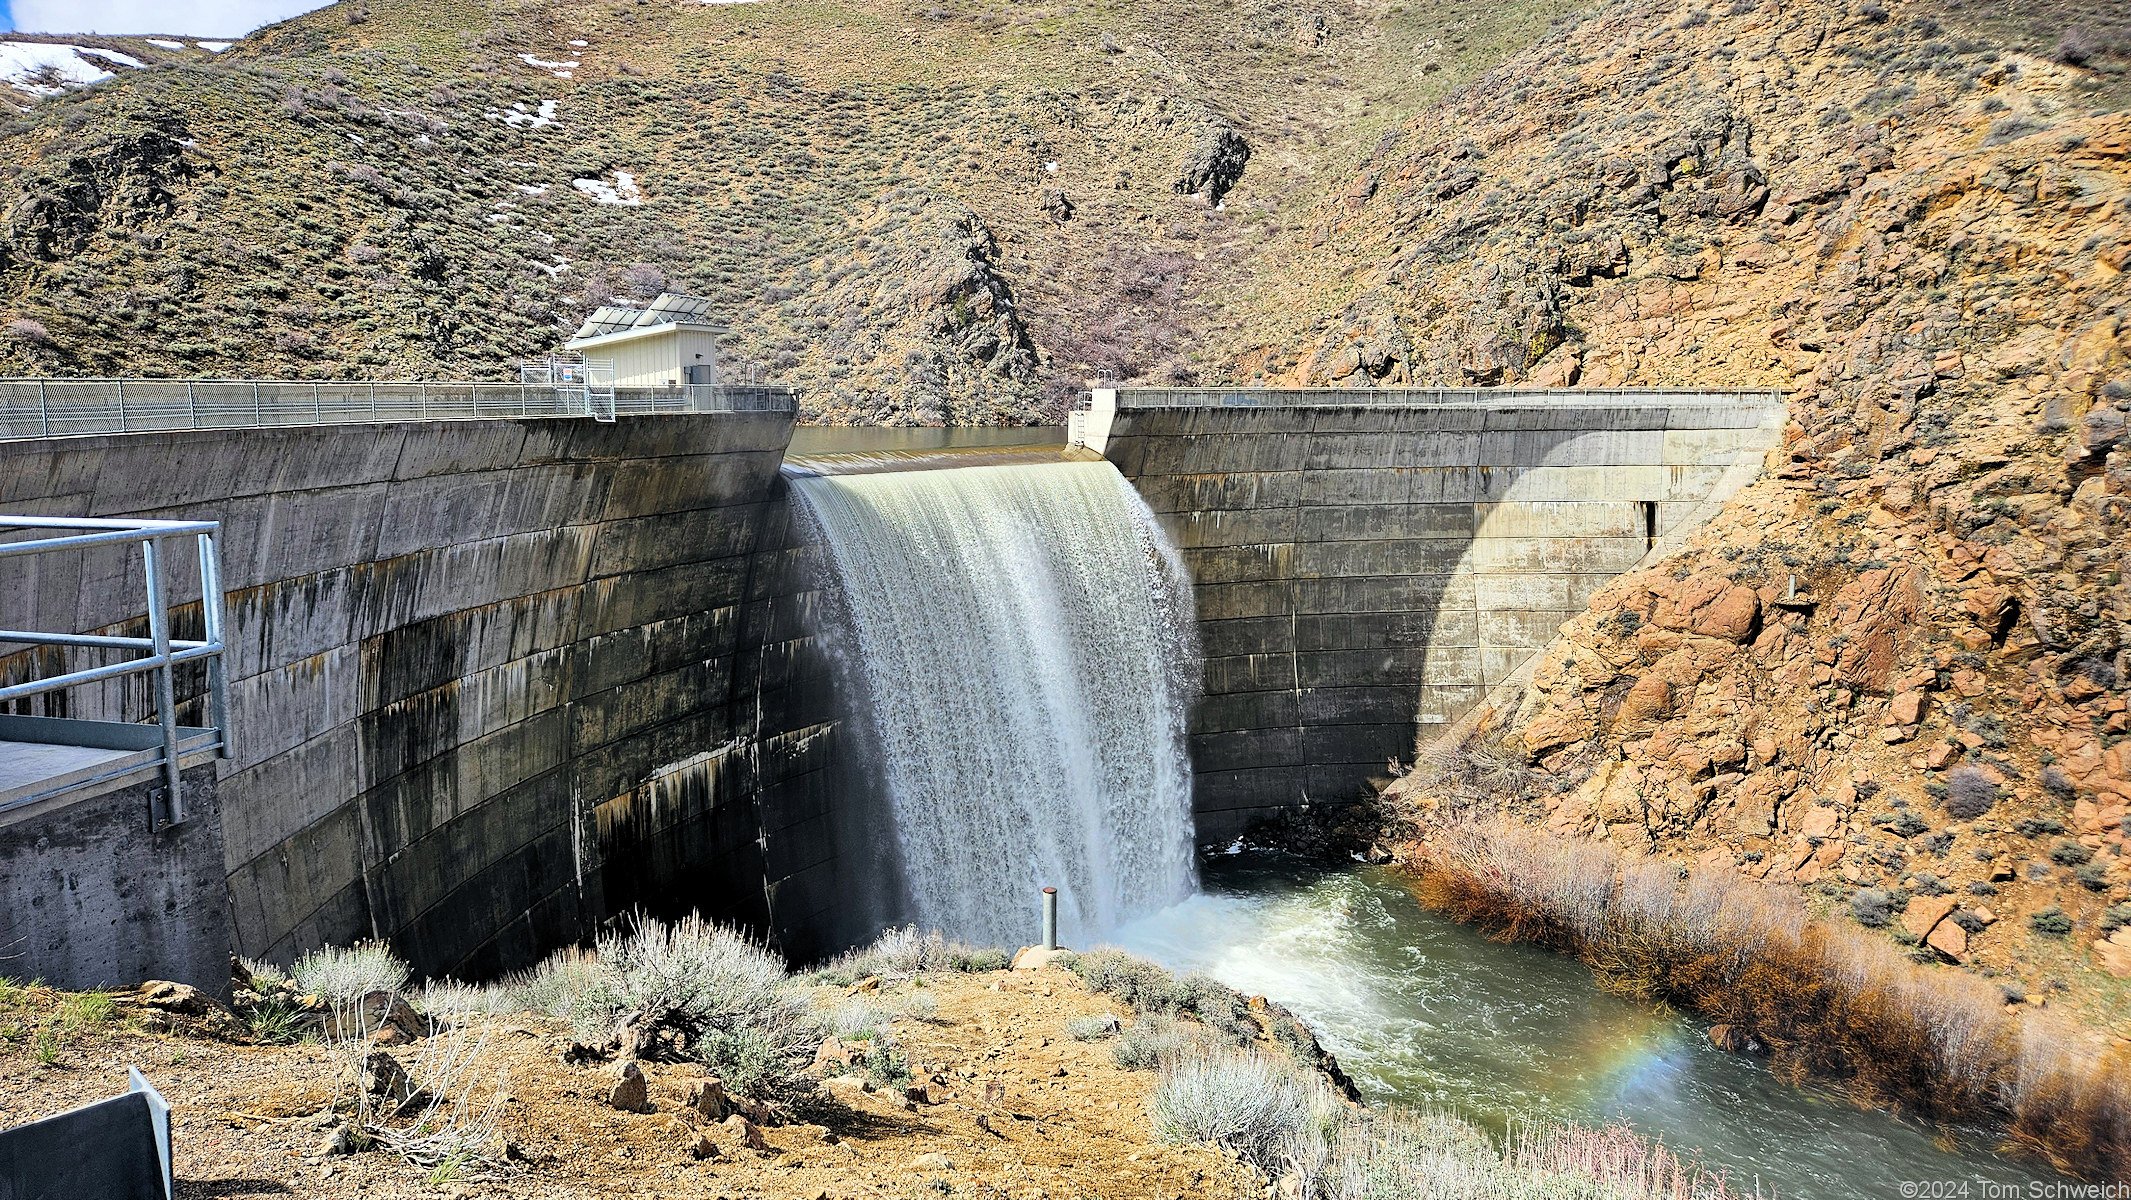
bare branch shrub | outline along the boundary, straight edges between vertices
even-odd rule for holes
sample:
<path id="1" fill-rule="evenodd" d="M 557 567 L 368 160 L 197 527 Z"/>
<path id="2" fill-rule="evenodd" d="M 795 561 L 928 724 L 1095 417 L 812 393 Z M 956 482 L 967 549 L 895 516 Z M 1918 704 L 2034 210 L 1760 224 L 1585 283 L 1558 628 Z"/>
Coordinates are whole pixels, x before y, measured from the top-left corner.
<path id="1" fill-rule="evenodd" d="M 1989 812 L 1998 799 L 1999 787 L 1982 769 L 1974 766 L 1960 766 L 1950 773 L 1947 786 L 1947 796 L 1942 807 L 1951 815 L 1964 820 L 1980 817 Z"/>

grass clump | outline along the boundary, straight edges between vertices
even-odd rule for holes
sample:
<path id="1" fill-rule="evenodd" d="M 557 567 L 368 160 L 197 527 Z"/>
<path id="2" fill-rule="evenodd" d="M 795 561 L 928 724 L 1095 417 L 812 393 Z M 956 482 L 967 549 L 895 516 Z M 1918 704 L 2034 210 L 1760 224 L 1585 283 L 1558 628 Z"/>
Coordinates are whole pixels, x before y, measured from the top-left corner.
<path id="1" fill-rule="evenodd" d="M 1147 1106 L 1157 1135 L 1170 1142 L 1210 1142 L 1228 1149 L 1269 1174 L 1277 1174 L 1286 1150 L 1312 1134 L 1311 1127 L 1332 1102 L 1323 1089 L 1282 1061 L 1246 1051 L 1184 1054 L 1167 1067 Z"/>
<path id="2" fill-rule="evenodd" d="M 2093 852 L 2085 846 L 2075 841 L 2063 840 L 2054 844 L 2049 853 L 2050 859 L 2059 866 L 2072 867 L 2083 866 L 2093 859 Z"/>
<path id="3" fill-rule="evenodd" d="M 2048 936 L 2061 937 L 2070 933 L 2073 927 L 2073 923 L 2069 915 L 2058 905 L 2049 905 L 2030 914 L 2029 925 L 2034 932 Z"/>
<path id="4" fill-rule="evenodd" d="M 1178 976 L 1157 965 L 1112 947 L 1100 947 L 1063 962 L 1092 991 L 1113 997 L 1139 1014 L 1163 1014 L 1190 1018 L 1238 1044 L 1255 1039 L 1260 1031 L 1257 1022 L 1251 1018 L 1249 1004 L 1241 994 L 1198 971 Z"/>
<path id="5" fill-rule="evenodd" d="M 628 932 L 601 936 L 593 954 L 566 950 L 506 989 L 514 1005 L 568 1019 L 581 1041 L 637 1058 L 700 1062 L 723 1080 L 729 1091 L 767 1102 L 789 1101 L 812 1088 L 805 1070 L 822 1035 L 803 993 L 793 985 L 779 956 L 734 930 L 691 917 L 672 925 L 646 918 Z"/>
<path id="6" fill-rule="evenodd" d="M 947 939 L 937 931 L 920 934 L 913 925 L 884 931 L 872 944 L 834 957 L 804 976 L 807 982 L 849 987 L 871 977 L 890 985 L 928 973 L 957 972 L 977 973 L 1005 969 L 1011 960 L 1005 951 L 994 947 L 975 947 Z"/>
<path id="7" fill-rule="evenodd" d="M 1947 794 L 1942 805 L 1951 816 L 1964 820 L 1981 817 L 1993 808 L 1999 796 L 1999 785 L 1980 768 L 1963 765 L 1951 772 L 1947 785 Z"/>
<path id="8" fill-rule="evenodd" d="M 1105 1013 L 1076 1017 L 1067 1021 L 1064 1027 L 1066 1034 L 1078 1041 L 1095 1041 L 1118 1034 L 1121 1030 L 1121 1022 L 1112 1014 Z"/>
<path id="9" fill-rule="evenodd" d="M 1869 928 L 1881 928 L 1889 923 L 1892 907 L 1892 899 L 1886 891 L 1875 888 L 1861 888 L 1850 897 L 1850 906 L 1853 917 L 1861 924 Z"/>
<path id="10" fill-rule="evenodd" d="M 353 1003 L 370 992 L 399 992 L 405 989 L 411 976 L 410 966 L 381 942 L 360 942 L 347 948 L 325 947 L 297 959 L 288 976 L 301 992 L 317 996 L 329 1004 L 342 1005 Z"/>
<path id="11" fill-rule="evenodd" d="M 1112 1049 L 1113 1058 L 1119 1065 L 1131 1070 L 1153 1070 L 1162 1068 L 1199 1045 L 1191 1027 L 1179 1022 L 1171 1013 L 1156 1013 L 1143 1016 L 1122 1031 Z"/>
<path id="12" fill-rule="evenodd" d="M 1477 1127 L 1453 1115 L 1391 1106 L 1373 1109 L 1347 1104 L 1325 1078 L 1283 1056 L 1215 1047 L 1192 1051 L 1167 1064 L 1148 1104 L 1149 1121 L 1163 1141 L 1215 1143 L 1277 1183 L 1267 1191 L 1302 1200 L 1458 1200 L 1728 1200 L 1737 1195 L 1724 1180 L 1620 1127 L 1593 1130 L 1550 1122 L 1524 1127 L 1500 1147 Z"/>

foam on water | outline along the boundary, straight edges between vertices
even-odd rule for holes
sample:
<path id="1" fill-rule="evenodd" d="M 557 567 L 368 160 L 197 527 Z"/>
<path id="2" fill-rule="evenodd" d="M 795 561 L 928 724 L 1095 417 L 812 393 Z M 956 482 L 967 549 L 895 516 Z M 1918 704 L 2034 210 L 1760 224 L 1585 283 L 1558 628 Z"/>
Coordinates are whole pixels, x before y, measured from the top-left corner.
<path id="1" fill-rule="evenodd" d="M 980 944 L 1017 945 L 1035 939 L 1038 889 L 1059 887 L 1061 934 L 1068 944 L 1086 944 L 1130 919 L 1184 899 L 1194 890 L 1190 779 L 1184 727 L 1199 671 L 1189 581 L 1175 552 L 1131 486 L 1107 463 L 1054 463 L 790 478 L 827 551 L 846 628 L 834 652 L 863 701 L 866 752 L 889 799 L 916 922 Z"/>

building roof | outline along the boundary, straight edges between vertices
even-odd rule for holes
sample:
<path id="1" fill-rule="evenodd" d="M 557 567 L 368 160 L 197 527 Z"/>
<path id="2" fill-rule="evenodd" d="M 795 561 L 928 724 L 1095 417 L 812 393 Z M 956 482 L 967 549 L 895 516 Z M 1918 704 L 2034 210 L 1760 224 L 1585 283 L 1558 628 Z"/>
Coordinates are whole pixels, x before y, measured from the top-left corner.
<path id="1" fill-rule="evenodd" d="M 706 320 L 711 301 L 705 298 L 673 293 L 662 293 L 642 310 L 610 305 L 597 309 L 565 345 L 576 350 L 584 344 L 596 343 L 604 345 L 629 338 L 615 336 L 625 334 L 634 337 L 675 328 L 717 333 L 727 332 L 725 327 Z"/>
<path id="2" fill-rule="evenodd" d="M 565 349 L 576 351 L 607 347 L 635 340 L 681 332 L 695 332 L 719 335 L 729 332 L 726 326 L 695 322 L 666 322 L 649 326 L 629 327 L 588 337 L 581 334 L 565 342 Z"/>

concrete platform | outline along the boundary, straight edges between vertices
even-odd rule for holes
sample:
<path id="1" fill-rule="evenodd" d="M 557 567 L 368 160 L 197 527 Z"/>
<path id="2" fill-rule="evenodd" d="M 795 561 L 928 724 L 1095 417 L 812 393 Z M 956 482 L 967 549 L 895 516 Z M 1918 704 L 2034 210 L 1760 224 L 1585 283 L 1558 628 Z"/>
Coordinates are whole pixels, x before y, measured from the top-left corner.
<path id="1" fill-rule="evenodd" d="M 0 715 L 0 825 L 33 811 L 142 783 L 156 774 L 161 752 L 161 732 L 155 725 Z M 217 742 L 213 729 L 179 727 L 180 763 L 188 766 L 211 755 Z"/>

